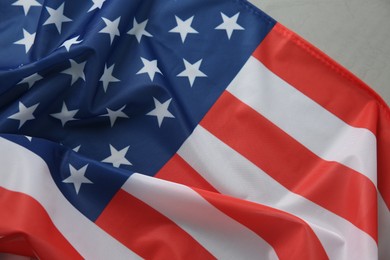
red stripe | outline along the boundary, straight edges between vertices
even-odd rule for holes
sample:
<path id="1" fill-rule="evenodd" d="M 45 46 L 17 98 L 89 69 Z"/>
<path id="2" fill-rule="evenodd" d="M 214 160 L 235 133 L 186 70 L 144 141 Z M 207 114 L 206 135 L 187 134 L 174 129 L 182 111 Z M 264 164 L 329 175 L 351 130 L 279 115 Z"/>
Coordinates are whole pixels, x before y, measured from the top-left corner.
<path id="1" fill-rule="evenodd" d="M 196 188 L 193 189 L 225 214 L 242 224 L 260 236 L 273 247 L 279 258 L 284 259 L 326 259 L 328 258 L 319 240 L 310 227 L 302 220 L 290 214 L 266 206 L 227 196 L 220 194 L 177 154 L 158 172 L 157 176 L 166 180 L 172 181 Z"/>
<path id="2" fill-rule="evenodd" d="M 310 227 L 302 220 L 288 213 L 262 205 L 231 197 L 198 189 L 194 189 L 213 205 L 225 214 L 246 226 L 261 237 L 271 245 L 280 259 L 329 259 L 319 240 Z"/>
<path id="3" fill-rule="evenodd" d="M 253 55 L 274 73 L 351 126 L 366 128 L 372 131 L 377 136 L 378 150 L 378 188 L 382 195 L 390 210 L 390 166 L 390 160 L 388 159 L 390 155 L 390 109 L 380 97 L 364 83 L 330 58 L 307 42 L 280 24 L 276 24 L 272 31 L 266 36 Z"/>
<path id="4" fill-rule="evenodd" d="M 203 189 L 209 191 L 216 192 L 218 191 L 201 176 L 183 159 L 176 153 L 164 166 L 155 176 L 155 177 L 169 181 L 185 185 L 190 187 Z"/>
<path id="5" fill-rule="evenodd" d="M 378 188 L 389 210 L 390 210 L 390 113 L 388 117 L 383 112 L 380 116 L 379 123 L 380 127 L 378 131 L 377 137 L 378 141 L 378 166 L 377 164 L 378 172 Z"/>
<path id="6" fill-rule="evenodd" d="M 277 24 L 271 32 L 270 32 L 252 55 L 260 61 L 273 72 L 303 93 L 352 126 L 370 129 L 374 133 L 376 133 L 377 111 L 378 105 L 372 97 L 374 93 L 365 84 L 320 51 L 292 32 L 280 24 Z"/>
<path id="7" fill-rule="evenodd" d="M 201 125 L 207 129 L 217 137 L 251 161 L 277 181 L 294 193 L 301 195 L 334 213 L 348 220 L 377 240 L 377 229 L 375 224 L 377 219 L 376 188 L 368 178 L 338 163 L 325 161 L 320 158 L 258 113 L 229 93 L 225 91 L 217 102 L 202 121 Z"/>
<path id="8" fill-rule="evenodd" d="M 213 259 L 215 258 L 195 240 L 173 222 L 143 202 L 124 191 L 120 190 L 115 196 L 96 221 L 96 224 L 123 244 L 142 257 L 149 259 Z"/>
<path id="9" fill-rule="evenodd" d="M 44 208 L 33 198 L 22 193 L 10 191 L 0 187 L 0 238 L 0 252 L 5 252 L 36 257 L 40 259 L 83 259 L 78 253 L 54 225 Z"/>
<path id="10" fill-rule="evenodd" d="M 21 255 L 19 256 L 33 257 L 35 256 L 34 251 L 24 234 L 19 233 L 17 234 L 13 234 L 5 236 L 7 237 L 0 238 L 0 252 L 5 252 L 10 254 Z M 0 258 L 1 260 L 1 256 L 0 254 Z"/>

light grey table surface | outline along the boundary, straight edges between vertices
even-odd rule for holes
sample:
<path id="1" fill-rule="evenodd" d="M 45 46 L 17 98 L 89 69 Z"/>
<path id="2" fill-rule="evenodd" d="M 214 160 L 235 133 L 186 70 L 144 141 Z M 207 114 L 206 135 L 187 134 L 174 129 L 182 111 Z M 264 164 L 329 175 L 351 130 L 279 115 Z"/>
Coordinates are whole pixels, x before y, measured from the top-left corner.
<path id="1" fill-rule="evenodd" d="M 365 82 L 379 94 L 390 106 L 390 0 L 267 0 L 249 0 L 272 17 L 313 44 Z"/>

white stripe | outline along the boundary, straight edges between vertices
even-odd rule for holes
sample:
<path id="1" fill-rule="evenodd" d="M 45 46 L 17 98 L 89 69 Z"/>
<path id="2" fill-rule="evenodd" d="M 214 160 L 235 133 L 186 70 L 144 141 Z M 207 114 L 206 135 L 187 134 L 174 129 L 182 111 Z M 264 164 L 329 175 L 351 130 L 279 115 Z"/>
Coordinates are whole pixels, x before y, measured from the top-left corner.
<path id="1" fill-rule="evenodd" d="M 251 56 L 247 62 L 229 86 L 227 90 L 235 96 L 272 122 L 324 160 L 338 162 L 368 177 L 376 186 L 377 182 L 376 167 L 376 139 L 373 133 L 366 129 L 353 127 L 347 124 L 274 74 L 264 66 L 261 62 Z"/>
<path id="2" fill-rule="evenodd" d="M 12 191 L 20 192 L 28 195 L 32 197 L 40 203 L 44 207 L 54 224 L 63 235 L 82 256 L 87 259 L 140 259 L 140 257 L 110 236 L 83 215 L 75 208 L 71 205 L 58 189 L 51 176 L 47 165 L 40 157 L 19 145 L 2 138 L 0 138 L 0 149 L 1 153 L 0 160 L 1 169 L 0 180 L 0 186 Z"/>
<path id="3" fill-rule="evenodd" d="M 378 237 L 379 259 L 382 260 L 386 260 L 390 259 L 390 248 L 389 244 L 390 242 L 390 212 L 386 205 L 384 200 L 380 193 L 378 193 Z"/>
<path id="4" fill-rule="evenodd" d="M 215 137 L 201 126 L 197 126 L 194 131 L 178 151 L 179 155 L 221 193 L 244 199 L 266 205 L 292 214 L 306 221 L 313 230 L 321 242 L 326 252 L 331 259 L 376 259 L 377 255 L 377 249 L 376 242 L 367 234 L 349 222 L 335 214 L 300 196 L 291 192 L 245 158 Z"/>
<path id="5" fill-rule="evenodd" d="M 196 192 L 186 186 L 169 182 L 139 174 L 133 174 L 123 186 L 122 189 L 146 203 L 170 219 L 189 234 L 213 255 L 218 259 L 277 259 L 276 253 L 270 245 L 252 231 L 229 217 L 217 209 Z"/>

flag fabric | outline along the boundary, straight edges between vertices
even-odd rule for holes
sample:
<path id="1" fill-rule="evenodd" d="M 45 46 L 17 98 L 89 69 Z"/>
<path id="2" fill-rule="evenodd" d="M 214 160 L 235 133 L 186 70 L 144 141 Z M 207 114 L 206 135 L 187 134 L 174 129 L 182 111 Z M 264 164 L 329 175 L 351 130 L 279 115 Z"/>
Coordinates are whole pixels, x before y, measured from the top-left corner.
<path id="1" fill-rule="evenodd" d="M 365 84 L 313 46 L 245 0 L 167 0 L 163 1 L 91 0 L 87 1 L 63 0 L 3 0 L 0 4 L 0 252 L 45 259 L 380 259 L 390 259 L 390 110 L 384 101 Z"/>

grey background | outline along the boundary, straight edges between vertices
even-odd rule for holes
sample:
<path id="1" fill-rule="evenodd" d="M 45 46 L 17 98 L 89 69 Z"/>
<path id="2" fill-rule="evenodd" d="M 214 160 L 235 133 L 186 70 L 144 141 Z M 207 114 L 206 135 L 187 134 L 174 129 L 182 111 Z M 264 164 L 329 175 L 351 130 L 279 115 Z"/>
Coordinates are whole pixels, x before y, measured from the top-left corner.
<path id="1" fill-rule="evenodd" d="M 390 105 L 390 0 L 275 0 L 249 0 L 255 5 L 281 23 L 295 32 L 313 44 L 365 82 L 379 94 Z"/>

